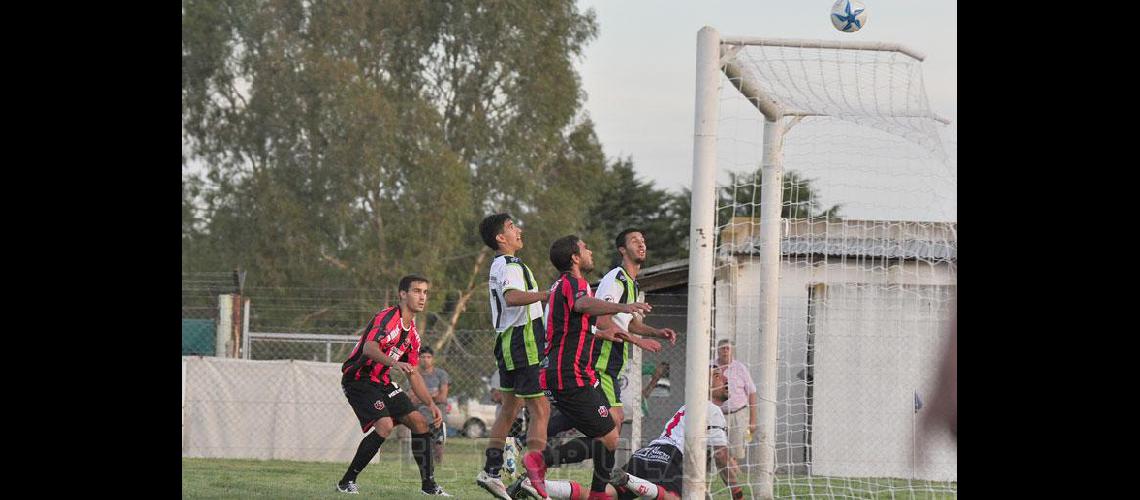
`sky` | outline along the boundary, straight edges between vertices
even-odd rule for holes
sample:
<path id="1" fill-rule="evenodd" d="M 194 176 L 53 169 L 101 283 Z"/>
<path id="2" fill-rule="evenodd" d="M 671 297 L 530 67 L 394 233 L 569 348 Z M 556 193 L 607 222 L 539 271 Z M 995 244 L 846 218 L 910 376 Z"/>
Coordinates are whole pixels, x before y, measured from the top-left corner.
<path id="1" fill-rule="evenodd" d="M 867 24 L 857 33 L 844 33 L 833 28 L 828 17 L 833 0 L 705 0 L 699 1 L 579 0 L 580 10 L 594 9 L 599 27 L 598 37 L 587 46 L 582 59 L 577 64 L 587 98 L 584 110 L 591 119 L 608 158 L 631 158 L 640 178 L 654 181 L 657 187 L 674 190 L 691 185 L 696 41 L 698 31 L 706 25 L 717 29 L 723 36 L 746 36 L 898 42 L 925 54 L 923 76 L 932 111 L 952 121 L 943 135 L 957 143 L 957 2 L 922 0 L 866 0 Z"/>

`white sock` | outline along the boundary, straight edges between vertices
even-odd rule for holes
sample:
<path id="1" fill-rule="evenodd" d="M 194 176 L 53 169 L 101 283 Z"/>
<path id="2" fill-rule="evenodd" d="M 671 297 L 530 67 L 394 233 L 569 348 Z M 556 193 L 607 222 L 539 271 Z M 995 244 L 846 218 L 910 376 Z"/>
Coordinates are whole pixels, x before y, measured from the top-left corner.
<path id="1" fill-rule="evenodd" d="M 554 480 L 545 480 L 545 489 L 548 496 L 553 500 L 572 500 L 572 487 L 570 481 Z"/>
<path id="2" fill-rule="evenodd" d="M 656 499 L 659 493 L 657 485 L 639 477 L 629 474 L 628 477 L 628 482 L 625 487 L 640 498 L 643 499 Z"/>

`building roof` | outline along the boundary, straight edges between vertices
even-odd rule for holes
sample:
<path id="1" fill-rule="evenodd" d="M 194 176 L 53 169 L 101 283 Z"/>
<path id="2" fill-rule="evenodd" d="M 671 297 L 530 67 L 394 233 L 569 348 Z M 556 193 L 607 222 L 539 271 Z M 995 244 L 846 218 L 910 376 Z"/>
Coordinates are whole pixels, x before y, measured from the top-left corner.
<path id="1" fill-rule="evenodd" d="M 830 257 L 880 258 L 946 261 L 956 261 L 957 253 L 956 222 L 885 221 L 873 220 L 812 221 L 784 219 L 780 249 L 782 256 L 801 255 L 820 255 Z M 723 257 L 757 254 L 759 250 L 758 220 L 745 217 L 737 217 L 719 231 L 718 256 Z M 688 279 L 688 259 L 681 259 L 642 269 L 638 279 L 641 289 L 647 292 L 686 284 Z"/>
<path id="2" fill-rule="evenodd" d="M 782 228 L 781 255 L 818 255 L 848 257 L 867 257 L 930 260 L 957 260 L 956 222 L 940 222 L 861 220 L 820 221 L 784 219 Z M 735 217 L 720 232 L 720 245 L 717 252 L 722 256 L 756 254 L 759 250 L 759 219 Z"/>
<path id="3" fill-rule="evenodd" d="M 849 256 L 891 258 L 927 260 L 956 260 L 957 253 L 956 242 L 913 240 L 887 240 L 864 238 L 828 238 L 794 237 L 781 240 L 781 255 L 802 255 L 815 254 L 831 256 Z M 753 251 L 759 251 L 759 246 L 753 246 Z"/>

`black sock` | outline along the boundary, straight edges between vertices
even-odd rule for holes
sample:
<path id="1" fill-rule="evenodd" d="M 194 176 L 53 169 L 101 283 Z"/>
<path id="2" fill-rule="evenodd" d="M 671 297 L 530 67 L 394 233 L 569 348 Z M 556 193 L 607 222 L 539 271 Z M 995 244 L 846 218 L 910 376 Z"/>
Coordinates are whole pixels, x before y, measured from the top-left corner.
<path id="1" fill-rule="evenodd" d="M 499 472 L 503 465 L 503 448 L 487 448 L 485 451 L 486 460 L 485 461 L 484 471 L 494 477 L 498 477 Z"/>
<path id="2" fill-rule="evenodd" d="M 601 440 L 595 440 L 593 444 L 594 473 L 591 485 L 591 491 L 596 492 L 605 492 L 605 487 L 611 478 L 613 469 L 616 461 L 615 456 L 615 451 L 607 449 Z"/>
<path id="3" fill-rule="evenodd" d="M 567 441 L 561 444 L 557 449 L 548 446 L 542 451 L 544 462 L 547 467 L 551 467 L 563 464 L 578 463 L 591 458 L 591 438 L 579 437 Z"/>
<path id="4" fill-rule="evenodd" d="M 412 455 L 419 466 L 423 489 L 435 486 L 433 460 L 431 449 L 432 439 L 432 432 L 418 434 L 411 434 Z"/>
<path id="5" fill-rule="evenodd" d="M 361 442 L 355 455 L 348 469 L 340 482 L 342 486 L 349 481 L 355 481 L 358 475 L 378 452 L 385 439 L 374 432 L 370 432 Z"/>

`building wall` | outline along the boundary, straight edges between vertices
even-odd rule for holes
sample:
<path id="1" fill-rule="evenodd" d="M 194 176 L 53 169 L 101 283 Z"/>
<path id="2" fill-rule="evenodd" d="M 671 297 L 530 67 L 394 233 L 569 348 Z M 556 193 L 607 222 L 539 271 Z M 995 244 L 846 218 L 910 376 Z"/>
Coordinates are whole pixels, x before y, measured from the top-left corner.
<path id="1" fill-rule="evenodd" d="M 785 259 L 782 263 L 780 286 L 780 329 L 777 407 L 777 464 L 785 464 L 781 472 L 845 476 L 918 477 L 937 480 L 956 480 L 956 447 L 943 441 L 919 464 L 914 452 L 919 437 L 914 435 L 914 392 L 929 396 L 945 332 L 949 298 L 955 280 L 950 264 L 876 259 Z M 715 337 L 736 340 L 738 359 L 751 367 L 754 381 L 759 375 L 759 266 L 747 259 L 717 269 Z M 808 366 L 809 320 L 815 321 L 814 365 Z M 809 288 L 817 295 L 813 314 L 809 315 Z"/>

